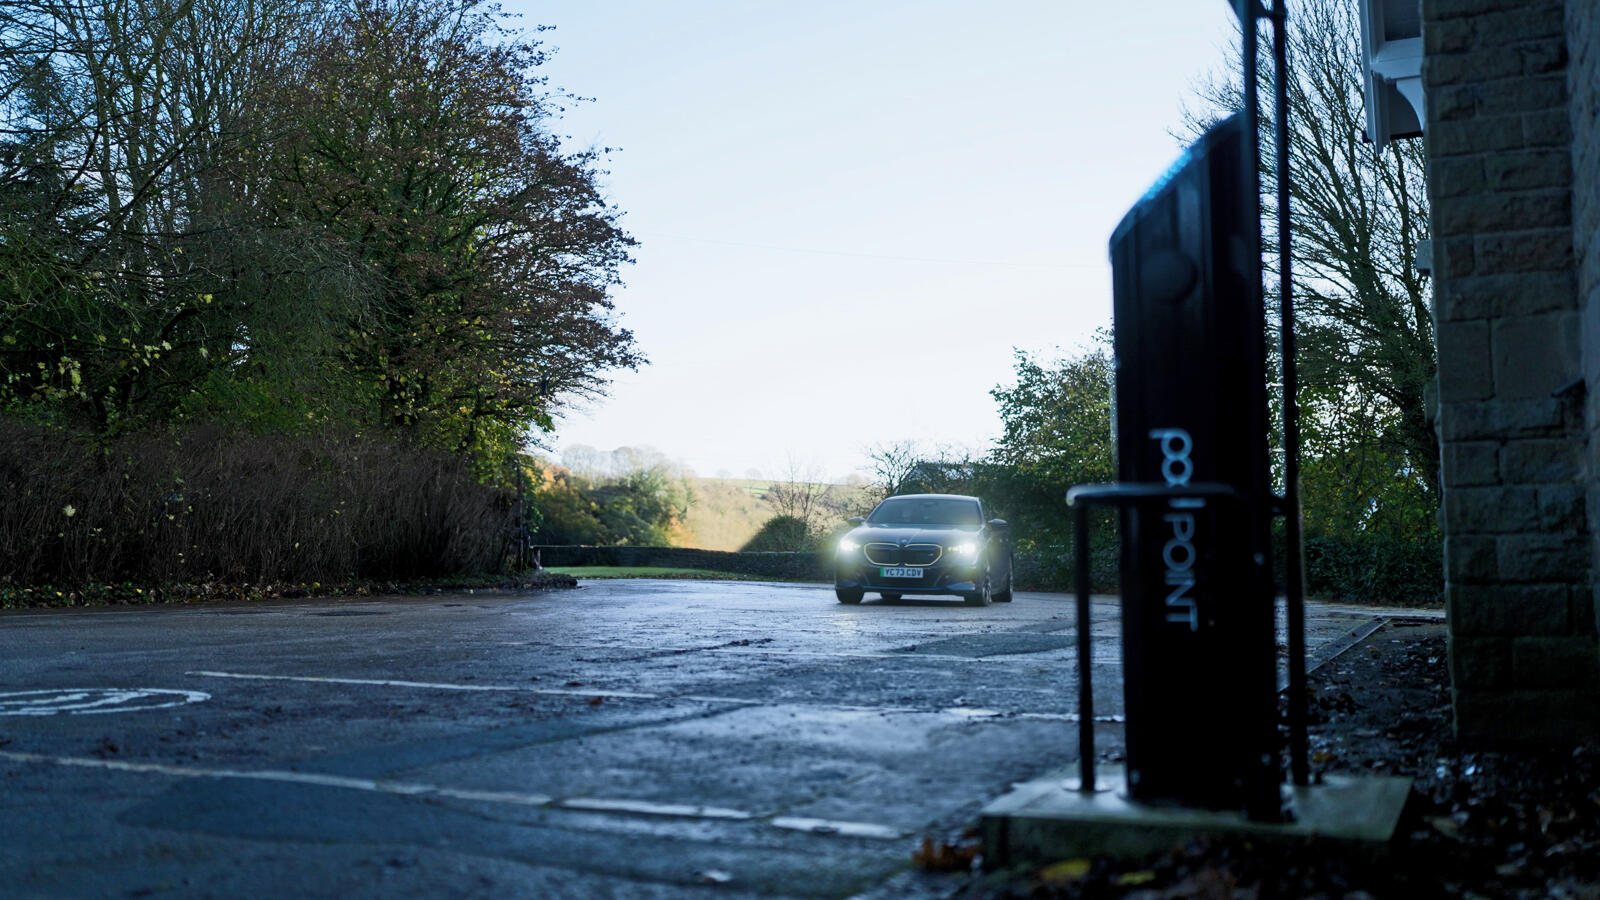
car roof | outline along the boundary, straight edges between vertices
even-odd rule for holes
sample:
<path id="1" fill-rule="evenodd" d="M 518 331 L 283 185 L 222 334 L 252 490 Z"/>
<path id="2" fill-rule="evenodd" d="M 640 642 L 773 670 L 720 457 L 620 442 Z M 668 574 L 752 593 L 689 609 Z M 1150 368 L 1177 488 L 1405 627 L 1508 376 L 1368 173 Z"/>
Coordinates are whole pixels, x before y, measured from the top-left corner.
<path id="1" fill-rule="evenodd" d="M 934 493 L 926 493 L 922 494 L 898 494 L 884 499 L 899 499 L 903 498 L 916 499 L 941 499 L 970 500 L 977 501 L 978 497 L 967 495 L 944 494 Z"/>

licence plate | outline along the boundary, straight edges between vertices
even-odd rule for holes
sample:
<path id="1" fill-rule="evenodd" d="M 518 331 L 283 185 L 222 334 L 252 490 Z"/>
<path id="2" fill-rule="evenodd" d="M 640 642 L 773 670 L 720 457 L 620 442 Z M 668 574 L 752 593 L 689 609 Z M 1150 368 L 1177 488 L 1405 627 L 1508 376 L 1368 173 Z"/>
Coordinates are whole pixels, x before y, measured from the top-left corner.
<path id="1" fill-rule="evenodd" d="M 880 567 L 880 573 L 881 577 L 890 578 L 923 578 L 923 569 L 919 567 Z"/>

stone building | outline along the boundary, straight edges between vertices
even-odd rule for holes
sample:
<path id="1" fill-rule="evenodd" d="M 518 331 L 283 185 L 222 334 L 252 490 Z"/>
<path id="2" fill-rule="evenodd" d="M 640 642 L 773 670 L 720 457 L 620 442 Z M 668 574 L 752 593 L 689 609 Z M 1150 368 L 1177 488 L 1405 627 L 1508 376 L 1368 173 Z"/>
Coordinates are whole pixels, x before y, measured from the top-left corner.
<path id="1" fill-rule="evenodd" d="M 1456 731 L 1467 740 L 1560 742 L 1600 736 L 1600 273 L 1600 0 L 1420 0 L 1361 0 L 1368 68 L 1369 127 L 1377 144 L 1421 125 L 1426 145 L 1432 232 L 1431 257 L 1439 364 L 1437 389 L 1451 670 Z"/>

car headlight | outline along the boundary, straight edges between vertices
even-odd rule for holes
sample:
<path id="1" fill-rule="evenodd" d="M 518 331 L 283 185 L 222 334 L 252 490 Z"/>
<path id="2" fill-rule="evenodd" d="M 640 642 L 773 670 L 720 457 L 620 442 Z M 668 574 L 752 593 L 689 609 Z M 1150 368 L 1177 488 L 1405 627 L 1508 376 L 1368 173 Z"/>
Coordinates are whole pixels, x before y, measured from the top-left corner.
<path id="1" fill-rule="evenodd" d="M 839 554 L 848 554 L 859 550 L 860 546 L 858 542 L 848 539 L 840 539 L 837 549 Z"/>
<path id="2" fill-rule="evenodd" d="M 970 558 L 976 555 L 977 547 L 975 543 L 968 542 L 960 544 L 951 545 L 946 548 L 946 552 L 954 556 L 965 558 Z"/>

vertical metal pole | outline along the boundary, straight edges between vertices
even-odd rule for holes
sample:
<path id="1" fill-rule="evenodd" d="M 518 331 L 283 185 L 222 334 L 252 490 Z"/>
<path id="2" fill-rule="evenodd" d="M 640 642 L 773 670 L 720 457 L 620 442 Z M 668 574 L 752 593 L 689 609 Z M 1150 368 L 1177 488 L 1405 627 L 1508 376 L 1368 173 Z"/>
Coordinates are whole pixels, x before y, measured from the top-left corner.
<path id="1" fill-rule="evenodd" d="M 1078 705 L 1079 725 L 1080 791 L 1095 792 L 1094 718 L 1091 673 L 1090 604 L 1090 578 L 1089 541 L 1086 503 L 1078 503 L 1074 509 L 1075 575 L 1076 587 L 1076 618 L 1079 701 Z"/>
<path id="2" fill-rule="evenodd" d="M 1288 115 L 1287 22 L 1286 0 L 1275 0 L 1271 14 L 1273 30 L 1275 109 L 1276 189 L 1281 324 L 1280 335 L 1284 459 L 1284 509 L 1286 544 L 1286 612 L 1289 654 L 1288 664 L 1290 764 L 1295 785 L 1309 784 L 1306 686 L 1303 581 L 1300 510 L 1298 501 L 1299 443 L 1295 330 L 1291 264 L 1289 141 Z"/>

